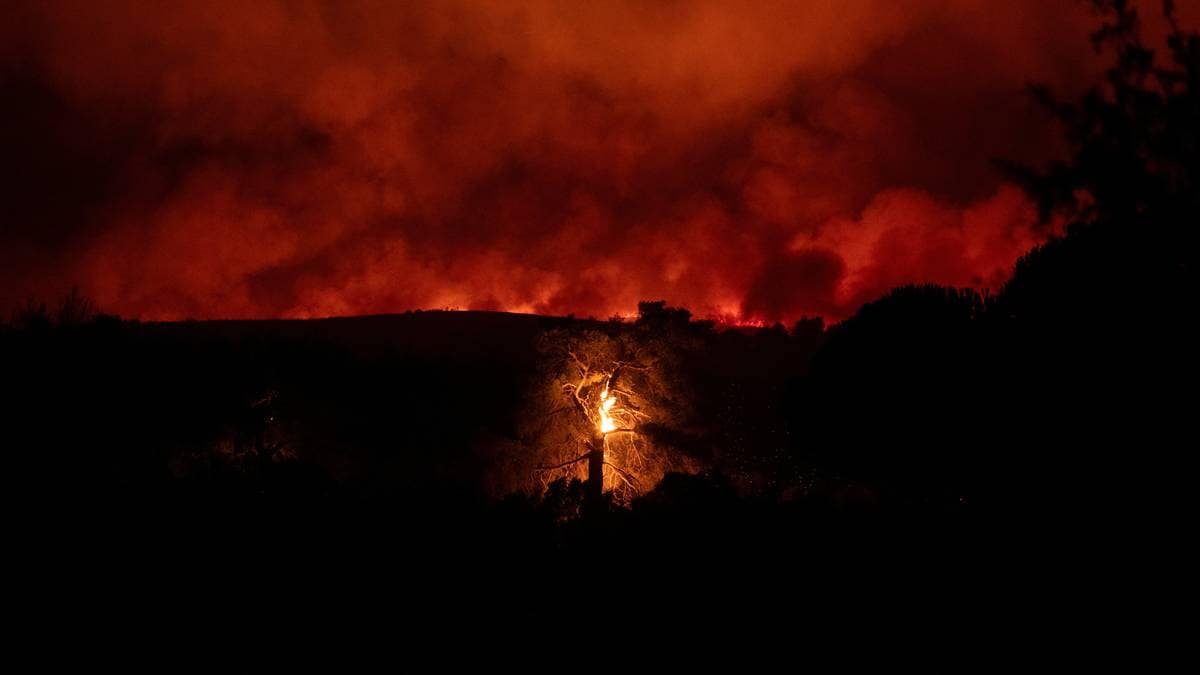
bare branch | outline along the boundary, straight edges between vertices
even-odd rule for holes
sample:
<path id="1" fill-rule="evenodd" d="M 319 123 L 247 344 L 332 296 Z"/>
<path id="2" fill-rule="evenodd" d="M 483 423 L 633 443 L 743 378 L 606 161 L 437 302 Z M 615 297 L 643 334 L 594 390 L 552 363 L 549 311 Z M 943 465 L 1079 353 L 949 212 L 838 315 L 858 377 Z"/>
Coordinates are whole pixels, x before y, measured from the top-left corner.
<path id="1" fill-rule="evenodd" d="M 577 410 L 584 416 L 585 420 L 590 423 L 594 422 L 591 412 L 583 399 L 580 395 L 580 390 L 581 385 L 567 384 L 563 386 L 563 390 L 569 390 L 573 401 Z"/>
<path id="2" fill-rule="evenodd" d="M 581 461 L 588 458 L 591 453 L 589 452 L 570 460 L 568 460 L 559 464 L 550 466 L 540 466 L 535 468 L 535 471 L 548 471 L 561 468 Z"/>
<path id="3" fill-rule="evenodd" d="M 615 473 L 625 484 L 636 492 L 639 490 L 636 478 L 631 474 L 620 467 L 610 462 L 606 461 L 603 464 L 613 468 Z"/>
<path id="4" fill-rule="evenodd" d="M 585 379 L 590 370 L 590 365 L 582 360 L 571 350 L 566 350 L 566 354 L 576 363 L 580 370 L 581 380 Z"/>

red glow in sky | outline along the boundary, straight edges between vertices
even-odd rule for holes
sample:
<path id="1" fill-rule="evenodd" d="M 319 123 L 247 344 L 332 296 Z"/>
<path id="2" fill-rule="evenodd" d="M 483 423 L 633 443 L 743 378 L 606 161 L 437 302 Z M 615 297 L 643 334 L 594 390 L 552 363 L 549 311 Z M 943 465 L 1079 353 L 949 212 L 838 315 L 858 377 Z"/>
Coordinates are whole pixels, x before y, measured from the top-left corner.
<path id="1" fill-rule="evenodd" d="M 1093 81 L 1099 67 L 1086 39 L 1094 25 L 1083 3 L 1030 0 L 838 0 L 802 2 L 435 2 L 7 2 L 0 12 L 0 88 L 3 92 L 3 199 L 9 207 L 0 241 L 0 303 L 59 293 L 76 283 L 107 311 L 148 319 L 346 315 L 448 307 L 604 316 L 632 312 L 639 300 L 662 298 L 700 314 L 789 321 L 810 313 L 840 318 L 893 285 L 918 281 L 997 288 L 1018 255 L 1045 236 L 1024 196 L 995 172 L 991 158 L 1041 162 L 1058 153 L 1057 132 L 1022 92 L 1027 81 L 1042 81 L 1068 94 Z"/>

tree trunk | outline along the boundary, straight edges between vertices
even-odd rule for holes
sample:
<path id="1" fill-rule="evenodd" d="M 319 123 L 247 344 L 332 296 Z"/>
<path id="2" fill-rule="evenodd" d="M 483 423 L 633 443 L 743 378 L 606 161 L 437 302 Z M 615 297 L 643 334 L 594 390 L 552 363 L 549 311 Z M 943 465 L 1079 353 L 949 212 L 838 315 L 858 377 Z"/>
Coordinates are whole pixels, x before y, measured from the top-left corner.
<path id="1" fill-rule="evenodd" d="M 605 453 L 604 448 L 605 444 L 603 435 L 594 436 L 590 444 L 590 451 L 588 457 L 588 476 L 586 488 L 585 508 L 589 514 L 594 515 L 601 512 L 603 504 L 603 466 Z"/>

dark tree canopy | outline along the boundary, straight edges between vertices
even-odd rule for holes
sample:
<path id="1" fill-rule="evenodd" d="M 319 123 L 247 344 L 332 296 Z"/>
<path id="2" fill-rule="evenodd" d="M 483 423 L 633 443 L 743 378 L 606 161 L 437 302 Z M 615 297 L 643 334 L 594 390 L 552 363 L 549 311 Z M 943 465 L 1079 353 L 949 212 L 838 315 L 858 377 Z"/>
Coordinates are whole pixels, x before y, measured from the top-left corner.
<path id="1" fill-rule="evenodd" d="M 1008 165 L 1037 199 L 1045 216 L 1057 211 L 1077 223 L 1120 221 L 1128 225 L 1148 220 L 1170 224 L 1186 214 L 1195 214 L 1200 196 L 1196 180 L 1200 150 L 1197 121 L 1200 117 L 1200 36 L 1179 26 L 1172 0 L 1163 1 L 1163 14 L 1169 28 L 1164 51 L 1156 50 L 1143 41 L 1139 14 L 1128 0 L 1092 0 L 1105 22 L 1092 36 L 1095 50 L 1112 53 L 1114 60 L 1102 84 L 1094 86 L 1078 101 L 1062 101 L 1045 86 L 1033 85 L 1032 92 L 1061 124 L 1072 155 L 1042 171 L 1014 165 Z"/>
<path id="2" fill-rule="evenodd" d="M 1187 372 L 1197 338 L 1190 314 L 1195 277 L 1195 232 L 1200 219 L 1197 167 L 1200 118 L 1200 37 L 1180 27 L 1171 2 L 1162 3 L 1168 34 L 1161 50 L 1145 44 L 1133 4 L 1124 0 L 1094 0 L 1103 23 L 1094 36 L 1094 47 L 1114 58 L 1104 80 L 1076 101 L 1062 101 L 1043 86 L 1032 91 L 1061 125 L 1071 154 L 1043 169 L 1005 164 L 1039 203 L 1044 217 L 1065 223 L 1064 231 L 1022 257 L 1001 293 L 991 297 L 964 290 L 929 287 L 898 288 L 834 328 L 790 402 L 797 453 L 819 466 L 901 499 L 1033 504 L 1044 513 L 1052 504 L 1093 510 L 1142 491 L 1157 492 L 1181 457 L 1173 442 L 1189 419 L 1184 402 L 1163 377 Z"/>
<path id="3" fill-rule="evenodd" d="M 1144 42 L 1138 12 L 1127 0 L 1093 0 L 1105 21 L 1093 37 L 1094 47 L 1114 58 L 1104 80 L 1076 101 L 1061 101 L 1045 87 L 1034 87 L 1034 93 L 1061 124 L 1072 154 L 1043 171 L 1012 165 L 1008 166 L 1038 201 L 1045 216 L 1056 215 L 1067 221 L 1066 237 L 1055 237 L 1018 261 L 1013 277 L 1000 296 L 1000 313 L 1093 330 L 1092 323 L 1132 315 L 1173 322 L 1180 316 L 1178 304 L 1187 301 L 1181 290 L 1194 281 L 1196 231 L 1200 218 L 1200 138 L 1200 35 L 1179 26 L 1171 0 L 1162 3 L 1168 31 L 1164 48 L 1156 49 Z"/>

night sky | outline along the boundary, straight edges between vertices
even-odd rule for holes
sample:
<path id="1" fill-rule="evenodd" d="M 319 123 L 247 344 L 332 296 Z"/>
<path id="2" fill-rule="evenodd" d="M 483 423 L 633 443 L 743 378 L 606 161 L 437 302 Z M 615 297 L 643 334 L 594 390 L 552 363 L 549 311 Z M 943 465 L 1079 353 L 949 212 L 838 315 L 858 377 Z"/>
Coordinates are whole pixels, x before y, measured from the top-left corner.
<path id="1" fill-rule="evenodd" d="M 1095 81 L 1102 64 L 1086 37 L 1097 24 L 1085 4 L 1062 0 L 839 0 L 800 2 L 465 2 L 7 2 L 0 9 L 0 193 L 0 306 L 32 296 L 52 299 L 76 284 L 106 311 L 144 319 L 307 317 L 452 307 L 605 317 L 635 312 L 638 300 L 660 298 L 704 316 L 750 321 L 791 321 L 809 313 L 839 319 L 892 286 L 914 281 L 998 289 L 1018 256 L 1049 234 L 1028 202 L 990 163 L 994 157 L 1039 164 L 1063 152 L 1059 132 L 1023 91 L 1027 81 L 1040 81 L 1069 97 Z M 1189 23 L 1198 8 L 1180 7 Z"/>

